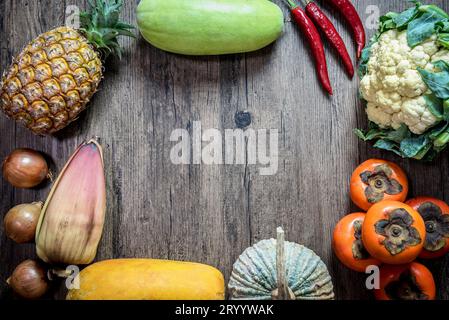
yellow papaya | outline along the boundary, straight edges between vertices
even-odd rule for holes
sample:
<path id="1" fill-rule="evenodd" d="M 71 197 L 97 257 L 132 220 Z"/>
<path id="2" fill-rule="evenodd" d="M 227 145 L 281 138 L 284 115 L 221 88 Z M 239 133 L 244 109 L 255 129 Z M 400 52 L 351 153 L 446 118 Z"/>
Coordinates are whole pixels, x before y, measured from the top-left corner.
<path id="1" fill-rule="evenodd" d="M 225 296 L 225 289 L 224 278 L 221 272 L 215 268 L 207 265 L 197 263 L 151 259 L 113 259 L 95 263 L 82 270 L 79 275 L 79 289 L 70 289 L 67 295 L 67 300 L 223 300 Z"/>

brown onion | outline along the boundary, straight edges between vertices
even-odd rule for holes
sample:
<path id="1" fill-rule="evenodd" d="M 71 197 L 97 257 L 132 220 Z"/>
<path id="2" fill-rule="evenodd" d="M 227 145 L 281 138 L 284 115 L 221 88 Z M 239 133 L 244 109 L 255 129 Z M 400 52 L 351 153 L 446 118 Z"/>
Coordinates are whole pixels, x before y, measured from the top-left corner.
<path id="1" fill-rule="evenodd" d="M 39 152 L 29 149 L 16 149 L 6 158 L 3 164 L 3 175 L 5 179 L 15 187 L 20 188 L 31 188 L 36 186 L 49 177 L 49 172 L 47 163 L 43 156 Z"/>
<path id="2" fill-rule="evenodd" d="M 35 202 L 30 204 L 21 204 L 16 206 L 9 210 L 4 219 L 5 231 L 6 234 L 9 238 L 18 243 L 25 243 L 33 241 L 35 236 L 36 229 L 42 207 L 42 202 Z"/>
<path id="3" fill-rule="evenodd" d="M 38 261 L 32 260 L 25 260 L 20 264 L 16 267 L 11 276 L 7 281 L 7 282 L 14 292 L 23 298 L 28 299 L 37 299 L 43 296 L 47 292 L 49 288 L 49 284 L 46 271 L 43 267 Z"/>

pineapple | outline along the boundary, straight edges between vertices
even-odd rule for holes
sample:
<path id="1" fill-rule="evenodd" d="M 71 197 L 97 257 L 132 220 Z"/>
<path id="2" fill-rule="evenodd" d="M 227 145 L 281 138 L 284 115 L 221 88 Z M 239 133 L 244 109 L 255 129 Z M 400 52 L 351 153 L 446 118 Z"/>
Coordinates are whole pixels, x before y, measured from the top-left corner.
<path id="1" fill-rule="evenodd" d="M 7 116 L 21 123 L 36 134 L 43 135 L 51 134 L 62 129 L 75 120 L 84 109 L 96 91 L 102 78 L 103 61 L 110 53 L 121 57 L 121 49 L 117 41 L 117 35 L 134 36 L 129 30 L 132 26 L 119 21 L 118 17 L 123 0 L 96 0 L 96 4 L 90 1 L 91 11 L 80 15 L 81 27 L 78 31 L 69 27 L 58 27 L 39 36 L 26 46 L 20 54 L 14 58 L 9 71 L 5 73 L 2 79 L 0 95 L 0 106 Z"/>

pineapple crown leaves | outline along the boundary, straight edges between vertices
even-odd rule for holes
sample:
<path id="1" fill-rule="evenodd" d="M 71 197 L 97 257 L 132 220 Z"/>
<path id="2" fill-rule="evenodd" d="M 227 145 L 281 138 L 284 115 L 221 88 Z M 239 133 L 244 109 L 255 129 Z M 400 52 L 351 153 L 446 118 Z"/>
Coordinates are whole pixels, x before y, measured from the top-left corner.
<path id="1" fill-rule="evenodd" d="M 79 30 L 83 33 L 91 44 L 102 54 L 105 59 L 111 54 L 116 56 L 121 59 L 122 55 L 122 49 L 119 44 L 117 39 L 119 35 L 135 38 L 135 35 L 130 31 L 135 27 L 119 20 L 119 15 L 123 4 L 123 0 L 88 0 L 90 7 L 90 11 L 80 13 L 80 20 L 81 26 Z"/>

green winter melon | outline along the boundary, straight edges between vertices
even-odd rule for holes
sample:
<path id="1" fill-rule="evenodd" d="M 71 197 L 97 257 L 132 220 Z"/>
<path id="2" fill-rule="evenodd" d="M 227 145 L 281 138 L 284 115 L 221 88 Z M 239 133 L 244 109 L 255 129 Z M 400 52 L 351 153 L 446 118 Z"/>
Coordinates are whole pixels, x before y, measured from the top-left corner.
<path id="1" fill-rule="evenodd" d="M 137 21 L 142 36 L 150 43 L 160 49 L 175 53 L 189 55 L 215 55 L 248 52 L 260 49 L 275 41 L 283 33 L 284 19 L 281 9 L 275 4 L 267 0 L 142 0 L 137 9 Z"/>

